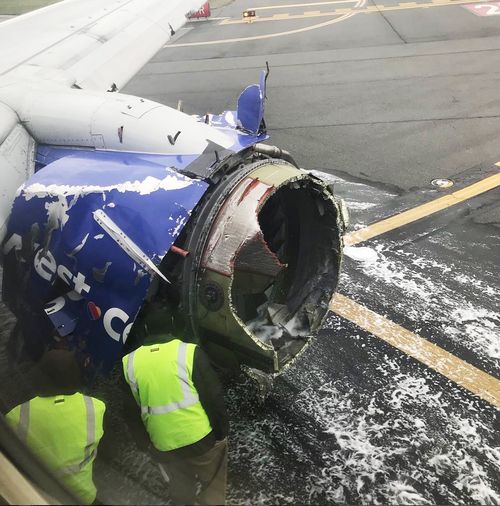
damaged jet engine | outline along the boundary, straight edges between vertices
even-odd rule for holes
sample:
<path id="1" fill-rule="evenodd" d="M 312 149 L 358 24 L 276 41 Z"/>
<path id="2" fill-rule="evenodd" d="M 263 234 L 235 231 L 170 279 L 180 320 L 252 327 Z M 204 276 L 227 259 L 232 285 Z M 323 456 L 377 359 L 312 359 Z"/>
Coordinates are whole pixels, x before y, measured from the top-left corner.
<path id="1" fill-rule="evenodd" d="M 297 166 L 289 153 L 261 143 L 267 139 L 264 120 L 265 73 L 258 84 L 250 86 L 240 95 L 237 111 L 228 111 L 218 116 L 191 117 L 155 102 L 116 93 L 96 93 L 77 90 L 54 92 L 36 86 L 19 98 L 19 92 L 4 93 L 4 101 L 20 117 L 24 136 L 32 142 L 36 169 L 15 196 L 3 246 L 4 260 L 3 299 L 18 318 L 17 336 L 23 336 L 25 350 L 35 356 L 56 340 L 65 339 L 77 350 L 82 363 L 89 371 L 108 371 L 120 356 L 143 305 L 165 289 L 182 318 L 186 338 L 202 343 L 212 353 L 269 373 L 279 372 L 303 350 L 320 327 L 337 284 L 342 256 L 342 238 L 347 217 L 342 201 L 334 196 L 332 187 Z"/>

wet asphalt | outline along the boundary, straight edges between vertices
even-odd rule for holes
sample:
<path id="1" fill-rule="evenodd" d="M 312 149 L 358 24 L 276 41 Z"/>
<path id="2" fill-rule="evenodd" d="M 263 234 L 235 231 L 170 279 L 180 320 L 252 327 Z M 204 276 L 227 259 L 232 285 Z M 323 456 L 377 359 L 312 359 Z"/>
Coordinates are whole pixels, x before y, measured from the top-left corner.
<path id="1" fill-rule="evenodd" d="M 500 53 L 500 17 L 476 17 L 460 5 L 359 14 L 330 26 L 289 35 L 224 44 L 165 48 L 122 90 L 175 106 L 181 98 L 186 112 L 203 114 L 233 108 L 239 92 L 255 79 L 266 60 L 271 66 L 266 117 L 271 142 L 292 152 L 303 168 L 322 172 L 349 205 L 352 231 L 438 197 L 499 172 L 494 163 L 500 159 L 500 104 L 497 88 Z M 444 504 L 500 504 L 500 436 L 497 409 L 423 365 L 331 312 L 318 338 L 287 371 L 275 379 L 273 391 L 263 403 L 258 400 L 253 382 L 243 375 L 226 383 L 226 398 L 231 419 L 228 502 L 232 504 Z M 500 380 L 499 188 L 354 247 L 370 253 L 363 261 L 346 254 L 338 291 Z M 148 455 L 137 448 L 121 414 L 122 395 L 117 385 L 118 368 L 110 378 L 101 379 L 94 389 L 107 403 L 111 426 L 95 468 L 101 503 L 168 503 L 168 487 Z M 220 26 L 217 21 L 194 23 L 179 32 L 173 45 L 297 30 L 326 20 L 319 18 Z M 31 388 L 25 369 L 14 371 L 4 351 L 0 355 L 3 403 L 13 391 Z M 248 3 L 238 0 L 212 13 L 216 17 L 238 18 Z M 2 346 L 14 320 L 2 305 Z M 438 190 L 429 183 L 442 176 L 454 180 L 451 190 Z M 290 12 L 331 9 L 328 5 L 275 11 Z"/>

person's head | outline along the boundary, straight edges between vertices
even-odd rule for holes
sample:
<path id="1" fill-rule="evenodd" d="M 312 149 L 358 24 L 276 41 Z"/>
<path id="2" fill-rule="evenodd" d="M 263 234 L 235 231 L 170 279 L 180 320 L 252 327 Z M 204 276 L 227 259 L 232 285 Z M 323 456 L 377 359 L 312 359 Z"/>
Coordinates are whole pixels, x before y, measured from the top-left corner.
<path id="1" fill-rule="evenodd" d="M 39 379 L 38 390 L 41 395 L 55 395 L 72 394 L 81 389 L 82 385 L 82 374 L 75 358 L 74 353 L 67 350 L 57 349 L 46 351 L 37 366 Z"/>
<path id="2" fill-rule="evenodd" d="M 166 304 L 154 303 L 148 307 L 144 322 L 146 334 L 146 342 L 152 340 L 156 340 L 161 337 L 165 340 L 169 336 L 173 336 L 175 333 L 174 318 L 174 314 L 170 306 Z"/>

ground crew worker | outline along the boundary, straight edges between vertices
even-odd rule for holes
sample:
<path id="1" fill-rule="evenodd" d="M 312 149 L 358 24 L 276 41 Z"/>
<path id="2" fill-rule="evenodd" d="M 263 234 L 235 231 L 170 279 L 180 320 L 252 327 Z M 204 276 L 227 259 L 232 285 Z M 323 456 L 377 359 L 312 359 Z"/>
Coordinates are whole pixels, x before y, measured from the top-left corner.
<path id="1" fill-rule="evenodd" d="M 93 482 L 92 473 L 98 445 L 103 433 L 103 419 L 105 408 L 103 401 L 78 393 L 81 383 L 81 376 L 79 368 L 71 352 L 64 350 L 51 350 L 43 356 L 38 367 L 39 379 L 36 386 L 37 396 L 17 406 L 6 414 L 6 420 L 18 435 L 34 453 L 84 504 L 90 504 L 96 499 L 96 488 Z"/>
<path id="2" fill-rule="evenodd" d="M 150 313 L 146 319 L 147 338 L 145 344 L 123 358 L 124 376 L 140 409 L 142 420 L 153 447 L 153 456 L 158 462 L 166 464 L 168 470 L 170 495 L 174 502 L 186 504 L 225 504 L 227 469 L 227 444 L 228 422 L 221 385 L 207 356 L 199 346 L 184 342 L 169 333 L 173 329 L 171 314 L 165 306 Z M 200 484 L 202 489 L 197 496 L 197 488 Z"/>

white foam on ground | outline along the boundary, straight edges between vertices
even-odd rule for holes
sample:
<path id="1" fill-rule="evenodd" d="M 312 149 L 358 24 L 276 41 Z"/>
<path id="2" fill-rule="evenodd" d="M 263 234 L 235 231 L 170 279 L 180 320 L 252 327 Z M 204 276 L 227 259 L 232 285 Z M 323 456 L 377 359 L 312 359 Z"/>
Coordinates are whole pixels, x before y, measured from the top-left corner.
<path id="1" fill-rule="evenodd" d="M 420 255 L 404 250 L 388 250 L 384 244 L 379 244 L 372 248 L 363 249 L 358 256 L 352 252 L 362 248 L 345 248 L 347 256 L 357 261 L 356 265 L 371 281 L 359 286 L 355 279 L 341 278 L 341 282 L 352 291 L 361 291 L 385 302 L 396 313 L 403 314 L 415 323 L 415 327 L 410 329 L 418 333 L 421 325 L 432 325 L 439 328 L 441 333 L 447 338 L 486 359 L 495 367 L 500 367 L 500 310 L 482 305 L 500 299 L 500 290 L 498 286 L 489 285 L 472 273 L 463 274 L 459 266 L 452 262 L 445 263 L 428 256 Z M 363 261 L 363 258 L 375 257 L 370 250 L 376 251 L 376 261 Z"/>
<path id="2" fill-rule="evenodd" d="M 344 254 L 350 258 L 357 261 L 361 262 L 372 263 L 376 262 L 378 258 L 378 255 L 375 249 L 368 247 L 364 247 L 346 246 L 344 249 Z"/>
<path id="3" fill-rule="evenodd" d="M 305 391 L 294 404 L 294 409 L 313 415 L 326 432 L 334 437 L 339 447 L 339 453 L 322 455 L 326 465 L 314 478 L 315 487 L 312 491 L 311 500 L 325 496 L 329 502 L 339 500 L 338 481 L 347 490 L 356 490 L 359 495 L 357 502 L 379 504 L 430 504 L 436 503 L 426 491 L 450 480 L 457 489 L 462 491 L 475 502 L 482 504 L 499 504 L 500 497 L 486 470 L 479 462 L 478 457 L 488 455 L 500 473 L 500 448 L 488 446 L 482 433 L 489 430 L 471 413 L 470 418 L 461 418 L 442 398 L 441 392 L 436 393 L 424 377 L 395 373 L 391 383 L 377 393 L 378 399 L 371 398 L 368 409 L 352 405 L 351 396 L 359 395 L 359 391 L 352 390 L 347 396 L 333 383 L 327 382 L 318 389 Z M 414 416 L 415 412 L 432 412 L 437 419 L 450 421 L 451 433 L 448 440 L 443 434 L 437 440 L 433 425 L 427 425 L 430 421 Z M 450 503 L 461 503 L 453 492 L 453 488 L 443 487 L 442 493 Z M 425 448 L 419 462 L 412 461 L 416 448 Z M 389 412 L 376 407 L 388 405 L 393 409 Z M 413 486 L 414 480 L 422 486 L 418 490 Z M 386 371 L 385 364 L 378 367 L 382 371 Z"/>

